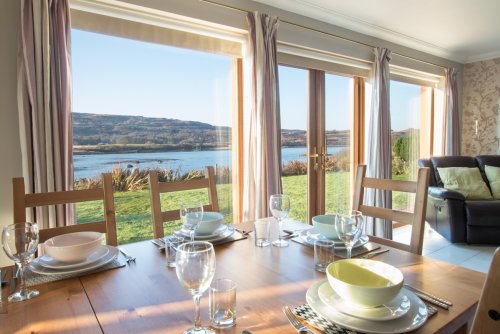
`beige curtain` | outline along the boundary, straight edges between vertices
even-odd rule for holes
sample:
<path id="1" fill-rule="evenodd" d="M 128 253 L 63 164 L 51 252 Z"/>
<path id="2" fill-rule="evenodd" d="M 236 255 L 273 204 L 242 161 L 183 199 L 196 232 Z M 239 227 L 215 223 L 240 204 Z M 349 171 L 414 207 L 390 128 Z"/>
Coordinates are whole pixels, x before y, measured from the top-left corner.
<path id="1" fill-rule="evenodd" d="M 246 59 L 247 73 L 245 81 L 247 103 L 245 111 L 248 115 L 244 135 L 245 154 L 244 159 L 245 166 L 244 171 L 243 200 L 243 221 L 250 221 L 263 217 L 269 216 L 268 207 L 268 202 L 270 195 L 282 192 L 281 175 L 281 135 L 280 116 L 278 96 L 278 71 L 276 57 L 276 33 L 278 25 L 278 18 L 255 12 L 247 15 L 249 30 L 249 40 Z"/>
<path id="2" fill-rule="evenodd" d="M 371 108 L 367 123 L 368 129 L 368 133 L 366 146 L 367 177 L 392 179 L 392 158 L 391 135 L 390 106 L 390 79 L 389 62 L 391 58 L 391 51 L 385 48 L 377 48 L 374 49 L 375 57 L 371 78 L 372 84 L 372 99 Z M 371 218 L 367 219 L 365 229 L 368 234 L 379 236 L 386 238 L 392 239 L 392 222 L 383 220 Z M 390 192 L 373 189 L 368 189 L 365 198 L 365 203 L 372 206 L 390 208 L 392 201 Z"/>
<path id="3" fill-rule="evenodd" d="M 23 165 L 23 175 L 28 192 L 40 192 L 70 190 L 73 184 L 71 114 L 70 31 L 71 29 L 68 0 L 21 0 L 20 37 L 18 55 L 18 101 L 20 125 L 20 136 Z M 61 207 L 37 209 L 35 220 L 44 228 L 66 225 L 68 215 L 73 215 L 71 206 Z"/>
<path id="4" fill-rule="evenodd" d="M 461 150 L 460 147 L 460 128 L 458 104 L 458 92 L 456 76 L 456 69 L 452 68 L 447 68 L 445 71 L 445 85 L 444 89 L 445 99 L 445 111 L 444 115 L 445 119 L 444 126 L 445 126 L 444 133 L 445 133 L 444 140 L 445 155 L 460 155 Z"/>

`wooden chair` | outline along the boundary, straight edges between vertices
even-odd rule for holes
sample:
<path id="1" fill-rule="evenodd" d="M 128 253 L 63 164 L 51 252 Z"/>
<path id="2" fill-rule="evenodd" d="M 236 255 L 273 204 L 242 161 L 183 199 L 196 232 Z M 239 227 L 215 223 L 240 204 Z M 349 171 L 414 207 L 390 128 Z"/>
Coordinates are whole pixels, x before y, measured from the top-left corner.
<path id="1" fill-rule="evenodd" d="M 500 248 L 497 248 L 494 254 L 483 288 L 471 329 L 471 334 L 477 334 L 500 333 Z"/>
<path id="2" fill-rule="evenodd" d="M 156 171 L 150 171 L 149 174 L 150 198 L 154 233 L 154 238 L 160 238 L 164 236 L 163 222 L 181 219 L 179 209 L 166 211 L 162 211 L 161 207 L 160 194 L 165 193 L 207 188 L 208 192 L 209 204 L 204 206 L 204 210 L 217 212 L 219 211 L 214 168 L 211 166 L 206 166 L 206 174 L 204 179 L 196 179 L 183 181 L 165 182 L 160 182 Z"/>
<path id="3" fill-rule="evenodd" d="M 107 173 L 102 174 L 103 187 L 95 189 L 64 191 L 29 194 L 25 193 L 25 189 L 24 178 L 13 178 L 14 223 L 26 221 L 26 209 L 37 207 L 102 200 L 104 208 L 104 221 L 81 224 L 68 225 L 68 226 L 44 229 L 40 229 L 39 236 L 39 242 L 42 243 L 55 236 L 67 233 L 86 231 L 93 231 L 106 233 L 106 244 L 116 246 L 118 246 L 115 216 L 115 208 L 111 174 Z"/>
<path id="4" fill-rule="evenodd" d="M 430 172 L 430 168 L 419 168 L 418 173 L 417 181 L 404 181 L 384 179 L 379 179 L 366 177 L 366 165 L 359 165 L 357 169 L 355 184 L 355 189 L 353 205 L 353 209 L 361 211 L 366 216 L 384 219 L 410 225 L 412 226 L 411 241 L 409 245 L 391 240 L 373 236 L 370 236 L 370 240 L 375 242 L 421 255 L 423 244 L 423 234 L 425 223 L 425 215 L 427 200 L 428 187 Z M 399 210 L 375 207 L 363 204 L 365 188 L 379 189 L 390 191 L 396 191 L 410 193 L 415 193 L 415 200 L 413 213 Z"/>

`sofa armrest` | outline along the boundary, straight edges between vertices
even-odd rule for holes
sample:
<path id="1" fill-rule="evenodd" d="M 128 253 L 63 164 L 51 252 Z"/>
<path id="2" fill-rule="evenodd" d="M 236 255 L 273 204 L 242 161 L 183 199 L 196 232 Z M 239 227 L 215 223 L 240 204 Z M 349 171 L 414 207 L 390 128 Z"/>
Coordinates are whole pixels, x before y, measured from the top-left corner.
<path id="1" fill-rule="evenodd" d="M 426 215 L 426 220 L 431 227 L 451 242 L 466 242 L 466 219 L 465 208 L 466 202 L 464 196 L 458 192 L 438 187 L 429 187 Z"/>
<path id="2" fill-rule="evenodd" d="M 447 200 L 445 199 L 454 200 L 465 201 L 465 196 L 461 193 L 457 191 L 439 187 L 429 187 L 428 190 L 428 195 L 434 198 L 434 199 Z"/>

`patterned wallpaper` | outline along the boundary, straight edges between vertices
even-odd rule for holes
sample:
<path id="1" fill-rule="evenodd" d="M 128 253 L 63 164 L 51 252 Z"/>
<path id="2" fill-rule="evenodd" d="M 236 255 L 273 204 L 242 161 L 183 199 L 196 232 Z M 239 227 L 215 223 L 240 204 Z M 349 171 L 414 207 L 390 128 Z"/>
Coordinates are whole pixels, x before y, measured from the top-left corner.
<path id="1" fill-rule="evenodd" d="M 500 154 L 500 58 L 489 60 L 464 65 L 463 82 L 462 131 L 462 155 L 495 154 Z"/>

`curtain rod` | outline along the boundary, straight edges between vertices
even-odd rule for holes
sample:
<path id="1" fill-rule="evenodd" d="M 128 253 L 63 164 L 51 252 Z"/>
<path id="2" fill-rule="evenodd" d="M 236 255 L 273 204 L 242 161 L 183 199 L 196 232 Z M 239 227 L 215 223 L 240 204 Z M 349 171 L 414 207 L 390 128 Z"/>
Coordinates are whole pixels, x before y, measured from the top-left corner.
<path id="1" fill-rule="evenodd" d="M 302 25 L 284 20 L 279 19 L 281 22 L 296 26 L 297 27 L 305 29 L 322 34 L 344 40 L 353 43 L 361 45 L 372 48 L 376 47 L 373 45 L 351 39 L 341 36 L 340 36 L 320 30 Z M 392 54 L 425 64 L 437 67 L 442 69 L 446 69 L 447 67 L 430 62 L 422 60 L 395 52 L 390 51 Z M 224 4 L 218 3 L 214 1 L 208 0 L 199 0 L 201 1 L 210 4 L 233 10 L 241 12 L 248 13 L 249 11 L 244 9 Z"/>

